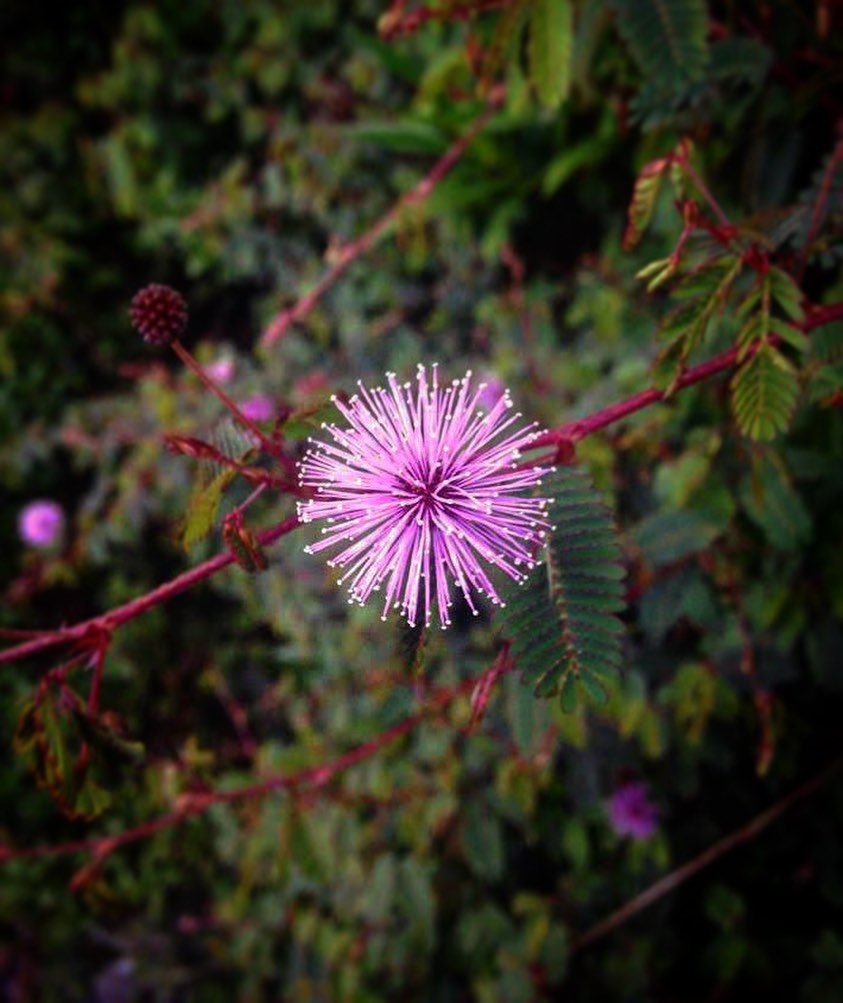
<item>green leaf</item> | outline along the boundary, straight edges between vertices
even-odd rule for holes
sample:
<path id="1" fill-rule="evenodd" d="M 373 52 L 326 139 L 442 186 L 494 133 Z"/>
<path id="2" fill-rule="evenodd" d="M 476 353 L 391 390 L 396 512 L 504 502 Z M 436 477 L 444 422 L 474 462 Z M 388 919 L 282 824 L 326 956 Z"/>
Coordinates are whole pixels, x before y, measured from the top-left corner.
<path id="1" fill-rule="evenodd" d="M 487 48 L 483 63 L 483 78 L 490 81 L 495 80 L 504 66 L 518 60 L 520 44 L 526 19 L 528 0 L 512 0 L 504 6 L 496 21 L 494 33 Z"/>
<path id="2" fill-rule="evenodd" d="M 786 315 L 793 321 L 800 322 L 804 320 L 804 312 L 802 305 L 804 295 L 800 287 L 791 276 L 778 267 L 771 267 L 768 274 L 768 278 L 773 298 Z"/>
<path id="3" fill-rule="evenodd" d="M 812 403 L 834 400 L 843 390 L 843 359 L 833 364 L 824 365 L 811 373 L 808 382 L 808 396 Z"/>
<path id="4" fill-rule="evenodd" d="M 708 12 L 705 0 L 612 0 L 617 16 L 619 30 L 647 81 L 659 90 L 678 94 L 687 84 L 701 81 L 707 62 L 706 38 L 708 29 Z"/>
<path id="5" fill-rule="evenodd" d="M 528 57 L 530 78 L 541 103 L 550 109 L 557 109 L 567 96 L 570 84 L 573 32 L 573 12 L 570 0 L 531 0 Z"/>
<path id="6" fill-rule="evenodd" d="M 207 536 L 214 527 L 224 491 L 236 475 L 234 470 L 227 468 L 208 481 L 204 471 L 200 470 L 189 498 L 183 524 L 182 537 L 183 548 L 188 549 Z"/>
<path id="7" fill-rule="evenodd" d="M 716 80 L 741 80 L 757 86 L 764 80 L 772 62 L 772 51 L 757 39 L 745 37 L 730 37 L 721 39 L 713 43 L 710 48 L 710 63 L 707 76 Z"/>
<path id="8" fill-rule="evenodd" d="M 810 340 L 810 348 L 811 358 L 827 362 L 833 362 L 843 359 L 843 322 L 840 321 L 826 324 L 812 332 Z"/>
<path id="9" fill-rule="evenodd" d="M 500 821 L 491 811 L 488 805 L 478 799 L 474 799 L 468 803 L 463 815 L 462 840 L 466 861 L 474 873 L 483 880 L 496 881 L 501 877 L 504 867 L 504 846 Z"/>
<path id="10" fill-rule="evenodd" d="M 612 516 L 586 472 L 570 465 L 545 478 L 542 490 L 551 497 L 547 515 L 553 526 L 546 549 L 544 569 L 536 569 L 522 586 L 508 583 L 503 592 L 507 607 L 503 615 L 505 635 L 510 639 L 511 653 L 523 682 L 532 686 L 539 697 L 559 693 L 565 709 L 577 706 L 577 688 L 592 699 L 602 701 L 606 698 L 601 681 L 615 677 L 622 666 L 621 639 L 623 628 L 617 616 L 624 606 L 623 569 L 620 562 L 621 555 Z"/>
<path id="11" fill-rule="evenodd" d="M 396 153 L 413 154 L 441 155 L 448 145 L 448 137 L 442 130 L 428 122 L 409 120 L 392 122 L 388 121 L 362 121 L 353 123 L 344 127 L 342 132 L 358 141 L 365 142 Z"/>
<path id="12" fill-rule="evenodd" d="M 669 158 L 661 158 L 646 165 L 636 179 L 628 211 L 627 225 L 623 240 L 623 249 L 629 251 L 637 245 L 651 220 L 660 189 L 663 177 L 670 163 Z M 636 278 L 650 277 L 658 269 L 658 265 L 667 265 L 673 260 L 669 258 L 647 266 L 637 274 Z"/>
<path id="13" fill-rule="evenodd" d="M 637 524 L 630 534 L 632 542 L 637 546 L 645 560 L 654 567 L 660 567 L 680 561 L 707 548 L 719 533 L 718 527 L 703 514 L 692 510 L 660 513 L 649 517 Z"/>
<path id="14" fill-rule="evenodd" d="M 798 391 L 797 375 L 793 367 L 784 356 L 770 344 L 763 344 L 756 353 L 742 364 L 731 380 L 732 404 L 734 415 L 742 433 L 755 440 L 771 440 L 788 428 L 796 406 Z"/>
<path id="15" fill-rule="evenodd" d="M 807 543 L 811 534 L 811 517 L 801 497 L 795 489 L 788 472 L 779 457 L 771 455 L 753 458 L 752 470 L 741 487 L 741 500 L 748 515 L 763 530 L 771 544 L 778 549 L 789 551 L 797 551 Z"/>
<path id="16" fill-rule="evenodd" d="M 428 868 L 414 857 L 409 857 L 401 862 L 399 879 L 401 891 L 400 901 L 405 910 L 409 925 L 411 938 L 426 952 L 432 948 L 434 939 L 435 903 Z"/>

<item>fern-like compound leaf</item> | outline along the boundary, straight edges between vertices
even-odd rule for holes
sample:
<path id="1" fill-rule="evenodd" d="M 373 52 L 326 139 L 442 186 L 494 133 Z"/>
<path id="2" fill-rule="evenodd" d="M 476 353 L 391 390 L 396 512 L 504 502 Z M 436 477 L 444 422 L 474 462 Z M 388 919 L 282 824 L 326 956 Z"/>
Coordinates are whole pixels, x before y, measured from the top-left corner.
<path id="1" fill-rule="evenodd" d="M 694 83 L 702 80 L 708 57 L 706 41 L 707 29 L 707 12 L 705 0 L 613 0 L 620 31 L 633 57 L 650 84 L 664 93 L 675 93 L 689 83 Z"/>
<path id="2" fill-rule="evenodd" d="M 616 676 L 622 666 L 621 636 L 624 629 L 617 615 L 624 607 L 624 571 L 612 515 L 585 470 L 568 465 L 545 479 L 541 490 L 552 498 L 547 514 L 554 527 L 545 550 L 545 563 L 520 586 L 511 585 L 505 594 L 504 634 L 510 641 L 512 657 L 525 683 L 532 686 L 537 696 L 561 695 L 563 706 L 573 705 L 580 690 L 595 700 L 605 694 L 601 683 Z"/>
<path id="3" fill-rule="evenodd" d="M 731 381 L 732 404 L 735 418 L 742 433 L 756 440 L 772 440 L 789 426 L 796 405 L 798 393 L 798 377 L 793 365 L 771 343 L 765 343 L 739 367 Z"/>

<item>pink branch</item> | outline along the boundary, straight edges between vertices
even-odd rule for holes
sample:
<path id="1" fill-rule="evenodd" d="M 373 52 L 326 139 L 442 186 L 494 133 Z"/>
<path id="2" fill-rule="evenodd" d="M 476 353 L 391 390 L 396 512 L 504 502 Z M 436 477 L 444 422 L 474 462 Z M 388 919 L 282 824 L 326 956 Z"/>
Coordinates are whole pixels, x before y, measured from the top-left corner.
<path id="1" fill-rule="evenodd" d="M 60 644 L 78 641 L 96 631 L 110 631 L 189 588 L 235 562 L 234 556 L 227 550 L 139 597 L 106 613 L 64 628 L 47 632 L 21 644 L 0 652 L 0 664 L 12 661 L 41 652 Z M 299 524 L 297 516 L 293 516 L 257 535 L 258 541 L 266 547 L 296 528 Z"/>
<path id="2" fill-rule="evenodd" d="M 402 196 L 391 208 L 357 239 L 340 250 L 334 263 L 311 290 L 300 298 L 294 305 L 278 314 L 264 332 L 261 338 L 261 345 L 270 345 L 285 335 L 290 326 L 304 318 L 333 284 L 340 278 L 355 260 L 370 250 L 375 244 L 398 219 L 402 211 L 427 199 L 436 187 L 456 164 L 476 136 L 486 125 L 503 100 L 502 91 L 496 90 L 490 97 L 490 106 L 476 118 L 463 135 L 455 141 L 425 177 L 411 190 Z"/>
<path id="3" fill-rule="evenodd" d="M 566 443 L 574 444 L 601 429 L 666 398 L 665 391 L 653 387 L 606 407 L 588 416 L 559 426 L 546 432 L 531 444 L 531 449 Z M 685 371 L 676 381 L 673 393 L 711 378 L 734 367 L 738 359 L 738 348 L 734 347 L 717 356 Z M 809 310 L 805 319 L 798 327 L 805 333 L 843 317 L 843 303 L 815 307 Z M 769 336 L 768 343 L 778 343 L 779 339 Z M 745 357 L 750 358 L 753 350 L 749 349 Z"/>
<path id="4" fill-rule="evenodd" d="M 309 794 L 327 786 L 339 774 L 372 757 L 382 749 L 410 733 L 425 719 L 438 714 L 460 697 L 482 686 L 486 677 L 496 678 L 513 667 L 508 656 L 508 648 L 504 647 L 492 665 L 479 674 L 463 681 L 454 687 L 441 690 L 419 711 L 330 762 L 304 768 L 293 773 L 276 775 L 259 782 L 231 790 L 183 794 L 175 810 L 147 821 L 136 827 L 114 835 L 18 850 L 0 844 L 0 866 L 8 861 L 84 853 L 90 854 L 97 860 L 103 859 L 118 848 L 180 824 L 191 817 L 203 814 L 214 804 L 231 803 L 262 796 L 280 790 L 290 791 L 304 789 Z"/>
<path id="5" fill-rule="evenodd" d="M 90 631 L 103 628 L 109 631 L 233 563 L 234 559 L 230 552 L 225 552 L 150 592 L 114 610 L 75 625 L 39 634 L 31 639 L 0 653 L 0 664 L 13 661 L 48 649 L 60 644 L 79 640 Z M 591 415 L 552 429 L 535 441 L 530 448 L 573 444 L 609 425 L 664 399 L 664 391 L 651 388 L 598 411 Z M 675 392 L 715 376 L 735 366 L 738 351 L 734 348 L 710 360 L 688 370 L 677 380 Z M 843 317 L 843 303 L 811 308 L 800 328 L 806 332 Z M 258 541 L 265 547 L 300 525 L 294 516 L 258 535 Z"/>

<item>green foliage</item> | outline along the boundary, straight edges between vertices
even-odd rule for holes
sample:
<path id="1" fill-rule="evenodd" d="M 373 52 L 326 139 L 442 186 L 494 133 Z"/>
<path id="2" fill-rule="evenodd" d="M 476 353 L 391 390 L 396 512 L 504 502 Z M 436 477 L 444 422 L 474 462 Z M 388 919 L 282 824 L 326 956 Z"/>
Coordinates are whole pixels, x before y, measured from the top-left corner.
<path id="1" fill-rule="evenodd" d="M 619 564 L 620 552 L 611 516 L 585 471 L 568 465 L 546 478 L 543 487 L 552 499 L 547 512 L 553 528 L 544 553 L 545 568 L 532 573 L 525 584 L 506 590 L 507 609 L 504 619 L 506 636 L 510 639 L 512 655 L 524 683 L 533 687 L 538 696 L 559 694 L 566 709 L 574 708 L 579 690 L 601 703 L 606 697 L 603 682 L 614 678 L 622 665 L 620 635 L 622 628 L 616 614 L 623 609 L 623 570 Z"/>
<path id="2" fill-rule="evenodd" d="M 63 656 L 40 655 L 0 671 L 0 996 L 25 999 L 361 1000 L 436 999 L 601 1001 L 784 998 L 830 1003 L 840 1000 L 843 899 L 839 787 L 830 783 L 647 908 L 591 945 L 580 935 L 797 788 L 837 751 L 843 703 L 843 514 L 843 325 L 816 321 L 840 302 L 840 142 L 834 131 L 840 19 L 823 5 L 616 0 L 493 5 L 407 2 L 398 16 L 432 12 L 404 36 L 377 37 L 382 0 L 147 5 L 62 5 L 49 14 L 18 4 L 6 20 L 0 168 L 0 628 L 37 629 L 85 619 L 138 596 L 222 551 L 262 574 L 231 567 L 113 631 L 94 715 L 87 664 L 38 685 Z M 232 520 L 254 486 L 219 461 L 166 450 L 167 436 L 200 441 L 254 470 L 286 476 L 171 357 L 142 345 L 125 322 L 129 297 L 147 280 L 176 284 L 191 304 L 188 342 L 202 365 L 231 360 L 225 389 L 237 403 L 264 392 L 277 404 L 285 452 L 295 458 L 328 417 L 327 398 L 437 359 L 451 378 L 471 369 L 502 380 L 528 418 L 553 429 L 640 394 L 721 353 L 742 353 L 741 366 L 622 417 L 577 443 L 579 460 L 610 499 L 617 530 L 583 471 L 565 468 L 547 482 L 556 527 L 545 559 L 498 617 L 454 607 L 452 628 L 406 639 L 374 609 L 351 606 L 296 531 L 262 554 L 254 534 L 294 513 L 293 498 L 271 487 Z M 416 714 L 414 729 L 318 783 L 227 802 L 105 854 L 5 860 L 7 852 L 105 838 L 200 803 L 206 791 L 231 791 L 339 760 Z M 317 284 L 339 254 L 417 186 L 501 86 L 506 98 L 465 150 L 276 344 L 257 347 L 265 325 Z M 628 779 L 643 781 L 661 812 L 652 838 L 635 842 L 613 832 L 606 801 Z M 38 496 L 59 499 L 68 519 L 63 546 L 40 552 L 17 537 L 20 509 Z M 573 704 L 538 699 L 513 670 L 496 677 L 481 701 L 470 683 L 493 664 L 504 633 L 517 663 Z M 187 518 L 197 536 L 218 525 L 186 553 L 180 539 Z M 438 698 L 460 686 L 466 695 L 440 709 Z"/>
<path id="3" fill-rule="evenodd" d="M 655 89 L 668 93 L 675 92 L 686 84 L 700 80 L 705 69 L 708 56 L 706 42 L 708 27 L 708 14 L 705 0 L 611 0 L 617 16 L 619 29 L 641 71 Z"/>
<path id="4" fill-rule="evenodd" d="M 573 8 L 570 0 L 530 0 L 529 43 L 528 47 L 530 78 L 541 103 L 551 109 L 557 109 L 567 96 L 570 84 L 573 37 Z"/>

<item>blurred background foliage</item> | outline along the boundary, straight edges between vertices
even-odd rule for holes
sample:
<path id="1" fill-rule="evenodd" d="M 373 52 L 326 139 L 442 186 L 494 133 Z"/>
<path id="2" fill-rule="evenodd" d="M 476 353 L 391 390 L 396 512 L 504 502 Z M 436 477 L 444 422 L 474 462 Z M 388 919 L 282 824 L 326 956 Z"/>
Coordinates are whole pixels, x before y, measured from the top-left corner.
<path id="1" fill-rule="evenodd" d="M 453 376 L 470 369 L 503 380 L 526 415 L 550 426 L 579 417 L 652 384 L 660 324 L 679 301 L 666 286 L 649 295 L 635 273 L 672 253 L 683 224 L 670 185 L 654 197 L 648 233 L 626 252 L 627 208 L 640 168 L 690 139 L 695 167 L 732 221 L 798 280 L 810 304 L 841 301 L 841 13 L 832 3 L 783 0 L 516 0 L 497 4 L 437 2 L 413 32 L 399 27 L 419 6 L 359 0 L 67 4 L 50 11 L 14 0 L 0 14 L 4 75 L 0 104 L 0 461 L 1 627 L 35 628 L 83 619 L 139 594 L 221 548 L 217 530 L 185 547 L 185 522 L 208 471 L 164 449 L 164 435 L 232 436 L 219 404 L 167 355 L 148 351 L 126 323 L 130 296 L 150 280 L 176 285 L 191 303 L 190 344 L 203 364 L 226 363 L 226 391 L 241 402 L 265 394 L 278 414 L 318 412 L 330 393 L 435 359 Z M 597 943 L 576 951 L 577 934 L 794 788 L 838 752 L 843 686 L 841 322 L 818 330 L 799 369 L 799 399 L 774 442 L 752 441 L 734 423 L 725 379 L 690 390 L 582 443 L 577 452 L 613 504 L 628 566 L 625 665 L 605 704 L 564 712 L 506 675 L 496 681 L 481 722 L 472 729 L 467 696 L 313 796 L 281 794 L 223 805 L 79 870 L 79 857 L 5 862 L 0 879 L 0 994 L 4 1000 L 587 1000 L 734 1000 L 766 995 L 823 1003 L 843 998 L 843 798 L 838 784 Z M 2 667 L 2 842 L 23 847 L 122 831 L 209 789 L 225 789 L 334 759 L 493 663 L 501 625 L 461 615 L 449 633 L 431 638 L 414 675 L 399 624 L 351 606 L 297 532 L 272 549 L 268 571 L 252 576 L 235 567 L 118 631 L 106 661 L 101 704 L 111 715 L 79 813 L 98 818 L 69 820 L 34 778 L 19 720 L 50 659 Z M 276 342 L 261 347 L 260 333 L 462 136 L 503 86 L 503 103 L 429 197 L 399 212 L 397 225 Z M 629 781 L 645 782 L 659 819 L 648 839 L 625 839 L 611 823 L 606 802 Z M 59 500 L 68 519 L 62 544 L 39 552 L 17 538 L 18 511 L 38 496 Z M 740 325 L 729 307 L 713 318 L 706 352 L 730 346 Z M 290 498 L 264 496 L 248 516 L 256 528 L 292 512 Z M 231 485 L 221 512 L 245 498 L 248 487 Z M 74 755 L 81 737 L 69 730 L 56 741 Z"/>

